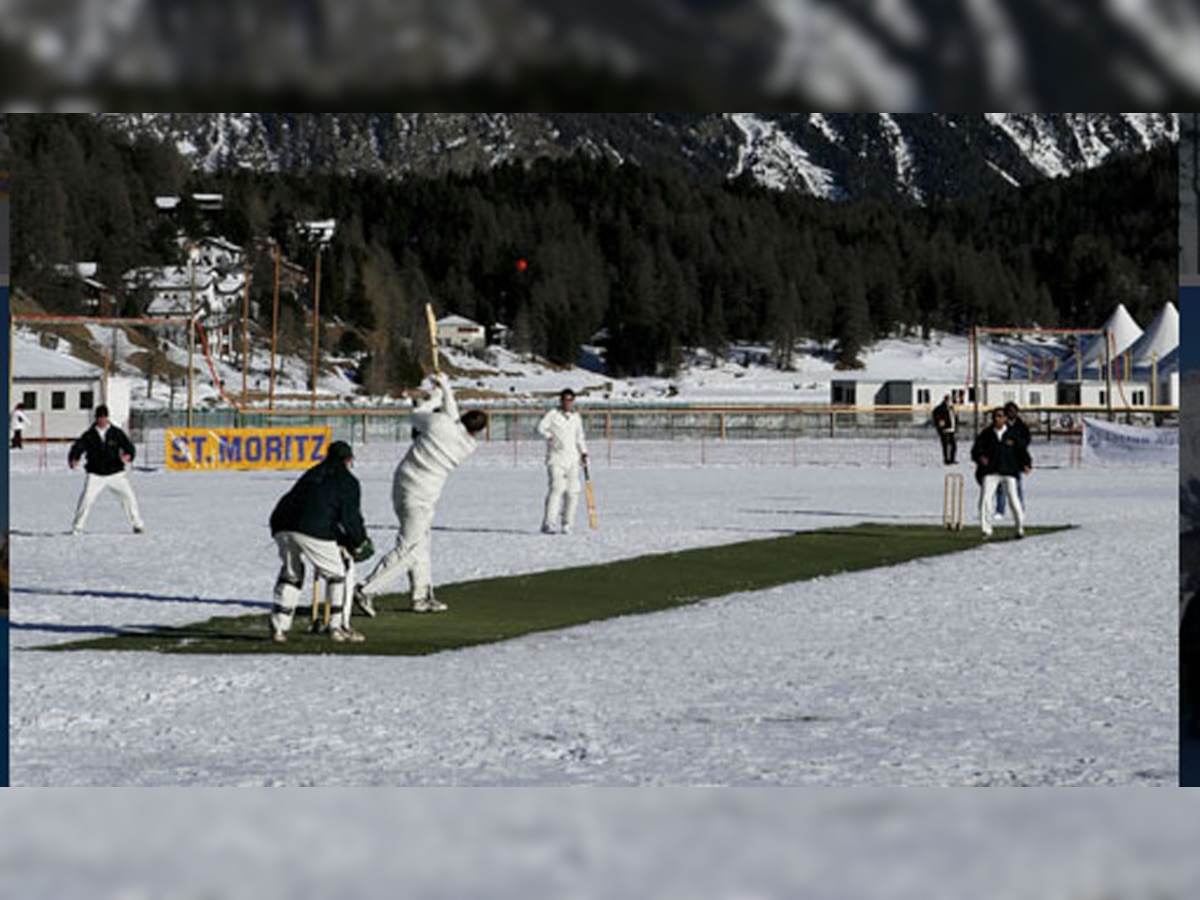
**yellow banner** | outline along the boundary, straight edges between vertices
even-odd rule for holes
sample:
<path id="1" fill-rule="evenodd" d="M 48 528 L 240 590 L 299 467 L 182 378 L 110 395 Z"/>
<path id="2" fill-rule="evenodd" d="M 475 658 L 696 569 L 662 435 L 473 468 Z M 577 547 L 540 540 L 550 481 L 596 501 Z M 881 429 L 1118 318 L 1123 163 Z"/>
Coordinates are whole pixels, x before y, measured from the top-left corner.
<path id="1" fill-rule="evenodd" d="M 168 428 L 165 435 L 167 468 L 173 470 L 282 469 L 306 469 L 324 459 L 331 437 L 330 426 L 307 427 L 235 428 Z"/>

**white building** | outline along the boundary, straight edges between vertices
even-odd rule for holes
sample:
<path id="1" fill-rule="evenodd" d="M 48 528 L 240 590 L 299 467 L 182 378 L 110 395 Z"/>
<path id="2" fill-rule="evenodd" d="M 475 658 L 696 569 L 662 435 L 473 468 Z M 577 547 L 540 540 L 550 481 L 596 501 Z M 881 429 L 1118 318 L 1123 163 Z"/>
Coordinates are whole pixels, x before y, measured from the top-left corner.
<path id="1" fill-rule="evenodd" d="M 461 316 L 451 315 L 437 321 L 436 326 L 437 342 L 441 345 L 452 346 L 467 350 L 483 350 L 487 345 L 486 329 L 483 325 Z"/>
<path id="2" fill-rule="evenodd" d="M 1057 385 L 1057 405 L 1105 408 L 1110 405 L 1109 393 L 1110 387 L 1105 381 L 1097 380 L 1074 381 L 1060 381 Z M 1150 405 L 1153 398 L 1150 379 L 1113 379 L 1111 383 L 1111 408 L 1118 411 Z"/>
<path id="3" fill-rule="evenodd" d="M 26 440 L 74 440 L 91 424 L 95 407 L 101 403 L 108 404 L 112 421 L 123 428 L 129 419 L 131 385 L 128 379 L 114 376 L 106 378 L 102 369 L 54 349 L 41 346 L 35 338 L 18 333 L 13 339 L 13 388 L 12 405 L 21 402 L 30 421 L 25 433 Z"/>
<path id="4" fill-rule="evenodd" d="M 1158 379 L 1156 386 L 1157 392 L 1155 399 L 1156 405 L 1169 406 L 1180 406 L 1180 370 L 1179 349 L 1177 345 L 1173 350 L 1166 354 L 1159 360 L 1156 368 Z"/>
<path id="5" fill-rule="evenodd" d="M 974 398 L 960 381 L 949 382 L 930 379 L 882 379 L 866 377 L 834 379 L 831 383 L 831 404 L 837 406 L 848 406 L 864 410 L 874 409 L 880 407 L 910 407 L 930 410 L 941 402 L 944 396 L 950 395 L 954 404 L 961 405 Z"/>
<path id="6" fill-rule="evenodd" d="M 142 267 L 130 270 L 123 276 L 124 288 L 129 294 L 143 293 L 147 299 L 143 314 L 153 317 L 167 317 L 188 316 L 194 310 L 208 314 L 215 308 L 215 274 L 209 269 L 196 265 L 194 272 L 189 265 L 180 266 Z"/>
<path id="7" fill-rule="evenodd" d="M 191 199 L 197 209 L 204 211 L 220 211 L 224 205 L 223 195 L 216 193 L 192 193 Z M 182 200 L 178 195 L 159 195 L 155 197 L 155 206 L 161 213 L 172 213 L 178 210 Z"/>
<path id="8" fill-rule="evenodd" d="M 975 405 L 975 390 L 961 381 L 943 381 L 931 379 L 876 379 L 863 377 L 835 379 L 831 382 L 831 404 L 865 410 L 892 407 L 908 408 L 928 413 L 948 394 L 957 407 L 966 407 Z M 978 399 L 981 407 L 990 408 L 1014 401 L 1022 409 L 1031 411 L 1062 403 L 1060 382 L 998 379 L 982 381 Z M 1075 382 L 1089 398 L 1095 398 L 1097 386 L 1102 395 L 1104 382 Z M 1091 405 L 1104 405 L 1093 399 Z"/>

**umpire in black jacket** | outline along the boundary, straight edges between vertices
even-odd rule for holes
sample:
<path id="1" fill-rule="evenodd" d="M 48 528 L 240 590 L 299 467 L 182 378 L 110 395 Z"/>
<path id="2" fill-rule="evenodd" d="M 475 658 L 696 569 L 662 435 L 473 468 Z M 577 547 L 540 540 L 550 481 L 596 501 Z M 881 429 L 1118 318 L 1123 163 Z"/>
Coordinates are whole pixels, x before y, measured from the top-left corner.
<path id="1" fill-rule="evenodd" d="M 366 531 L 361 512 L 361 489 L 358 481 L 350 471 L 354 453 L 347 442 L 334 441 L 322 462 L 306 471 L 274 508 L 270 518 L 270 528 L 277 545 L 282 563 L 274 591 L 274 604 L 270 620 L 270 638 L 278 643 L 286 640 L 303 587 L 306 560 L 314 567 L 315 577 L 325 578 L 328 586 L 329 604 L 337 613 L 330 623 L 329 636 L 336 641 L 362 641 L 364 636 L 350 627 L 351 602 L 354 578 L 354 562 L 368 559 L 375 552 Z"/>
<path id="2" fill-rule="evenodd" d="M 992 424 L 977 436 L 970 455 L 977 466 L 976 477 L 982 487 L 980 503 L 981 528 L 984 538 L 990 537 L 993 529 L 991 512 L 997 490 L 1003 486 L 1013 512 L 1018 537 L 1024 537 L 1024 511 L 1016 490 L 1017 475 L 1031 471 L 1032 462 L 1025 442 L 1020 439 L 1015 430 L 1008 427 L 1005 412 L 1001 407 L 991 411 Z"/>
<path id="3" fill-rule="evenodd" d="M 82 457 L 86 457 L 85 469 L 87 473 L 84 489 L 79 499 L 72 527 L 72 534 L 80 534 L 96 498 L 106 489 L 112 489 L 117 495 L 127 518 L 135 533 L 142 533 L 145 528 L 131 484 L 125 471 L 126 464 L 132 462 L 136 454 L 135 448 L 124 431 L 110 422 L 108 406 L 102 404 L 96 407 L 94 422 L 71 446 L 68 456 L 69 466 L 74 470 Z"/>
<path id="4" fill-rule="evenodd" d="M 932 415 L 933 421 L 940 438 L 945 465 L 954 465 L 957 446 L 956 439 L 957 416 L 954 410 L 951 396 L 947 393 L 940 404 L 934 408 Z"/>

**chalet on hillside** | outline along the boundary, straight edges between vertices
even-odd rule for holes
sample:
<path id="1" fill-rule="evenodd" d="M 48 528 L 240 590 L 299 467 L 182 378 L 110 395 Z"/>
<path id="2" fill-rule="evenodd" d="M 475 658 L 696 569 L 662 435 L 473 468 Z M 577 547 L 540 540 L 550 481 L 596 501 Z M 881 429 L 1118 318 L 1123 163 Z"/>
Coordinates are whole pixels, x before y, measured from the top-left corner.
<path id="1" fill-rule="evenodd" d="M 438 320 L 436 324 L 437 342 L 441 345 L 451 346 L 470 351 L 484 349 L 487 345 L 486 329 L 482 324 L 458 315 L 450 315 Z"/>
<path id="2" fill-rule="evenodd" d="M 208 236 L 194 240 L 181 236 L 177 240 L 180 247 L 186 252 L 187 248 L 194 245 L 196 249 L 196 265 L 227 272 L 243 266 L 246 254 L 243 248 L 221 237 Z"/>
<path id="3" fill-rule="evenodd" d="M 211 352 L 215 355 L 225 356 L 232 352 L 236 327 L 240 320 L 244 303 L 245 275 L 239 268 L 224 274 L 206 266 L 182 266 L 143 267 L 125 273 L 124 281 L 126 292 L 147 298 L 142 313 L 149 318 L 186 318 L 194 312 L 198 316 Z M 178 343 L 187 342 L 186 328 L 181 324 L 167 329 L 168 338 Z"/>
<path id="4" fill-rule="evenodd" d="M 116 300 L 107 286 L 96 278 L 99 265 L 95 262 L 76 262 L 56 265 L 54 269 L 55 273 L 70 289 L 87 315 L 102 316 L 116 314 Z"/>

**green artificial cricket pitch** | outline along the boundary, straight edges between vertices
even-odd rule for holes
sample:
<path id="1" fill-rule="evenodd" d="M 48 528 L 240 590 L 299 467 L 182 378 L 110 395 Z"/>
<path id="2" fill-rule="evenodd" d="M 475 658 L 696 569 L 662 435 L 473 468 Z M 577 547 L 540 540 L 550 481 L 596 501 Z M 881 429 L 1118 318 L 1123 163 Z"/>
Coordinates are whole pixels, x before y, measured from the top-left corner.
<path id="1" fill-rule="evenodd" d="M 223 653 L 417 655 L 505 640 L 534 632 L 557 629 L 618 616 L 642 614 L 698 602 L 705 599 L 972 549 L 983 543 L 978 530 L 951 531 L 935 526 L 866 524 L 850 527 L 801 532 L 788 536 L 650 555 L 607 563 L 437 586 L 439 599 L 450 606 L 448 613 L 414 614 L 401 594 L 376 598 L 377 618 L 356 615 L 353 624 L 367 636 L 363 643 L 334 643 L 326 636 L 308 633 L 307 606 L 301 606 L 288 642 L 279 644 L 267 640 L 267 613 L 236 617 L 219 617 L 189 625 L 128 632 L 44 648 L 54 650 L 125 650 L 189 653 Z M 1069 526 L 1029 528 L 1029 537 L 1063 530 Z M 990 543 L 1012 540 L 1012 529 L 999 529 Z"/>

